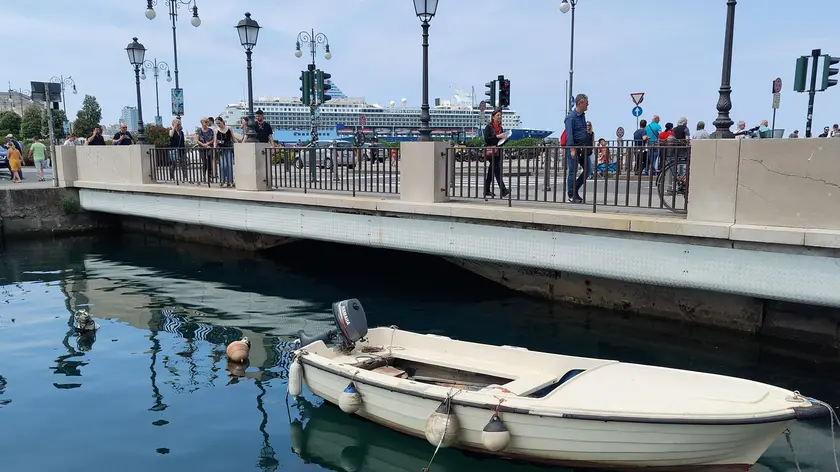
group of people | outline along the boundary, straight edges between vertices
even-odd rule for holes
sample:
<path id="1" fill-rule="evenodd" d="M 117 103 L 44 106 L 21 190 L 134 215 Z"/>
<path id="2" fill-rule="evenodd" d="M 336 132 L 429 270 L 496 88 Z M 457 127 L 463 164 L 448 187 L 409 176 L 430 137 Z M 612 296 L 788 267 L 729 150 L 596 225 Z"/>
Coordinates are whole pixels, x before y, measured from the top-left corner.
<path id="1" fill-rule="evenodd" d="M 582 204 L 584 200 L 579 191 L 592 174 L 594 162 L 589 158 L 597 153 L 598 171 L 604 174 L 611 171 L 614 167 L 607 142 L 602 138 L 596 142 L 592 124 L 586 118 L 585 114 L 589 106 L 589 100 L 586 94 L 578 94 L 575 98 L 573 108 L 566 117 L 560 144 L 564 148 L 566 167 L 566 191 L 569 201 Z M 691 139 L 707 139 L 711 136 L 705 129 L 705 123 L 701 121 L 697 123 L 697 130 L 692 137 L 686 118 L 680 118 L 675 125 L 669 122 L 662 127 L 659 116 L 654 115 L 650 122 L 641 119 L 639 128 L 634 132 L 633 145 L 636 150 L 635 155 L 634 172 L 656 176 L 663 169 L 663 159 L 675 157 L 679 158 L 687 157 L 687 146 Z M 505 187 L 501 174 L 501 154 L 498 148 L 509 136 L 501 126 L 502 110 L 495 110 L 491 116 L 491 121 L 484 129 L 485 157 L 490 164 L 485 177 L 484 188 L 484 198 L 496 196 L 492 190 L 494 178 L 500 188 L 502 197 L 508 196 L 510 190 Z M 678 174 L 684 172 L 685 164 L 679 159 L 677 169 Z M 674 149 L 673 153 L 660 156 L 660 150 L 667 149 Z"/>
<path id="2" fill-rule="evenodd" d="M 4 146 L 8 163 L 9 170 L 11 174 L 13 183 L 21 183 L 23 179 L 23 174 L 22 170 L 23 164 L 23 147 L 19 141 L 15 140 L 13 134 L 7 134 Z M 38 172 L 38 181 L 45 181 L 44 170 L 49 166 L 48 161 L 48 151 L 46 146 L 41 141 L 38 135 L 33 137 L 33 142 L 29 145 L 28 156 L 33 162 Z"/>

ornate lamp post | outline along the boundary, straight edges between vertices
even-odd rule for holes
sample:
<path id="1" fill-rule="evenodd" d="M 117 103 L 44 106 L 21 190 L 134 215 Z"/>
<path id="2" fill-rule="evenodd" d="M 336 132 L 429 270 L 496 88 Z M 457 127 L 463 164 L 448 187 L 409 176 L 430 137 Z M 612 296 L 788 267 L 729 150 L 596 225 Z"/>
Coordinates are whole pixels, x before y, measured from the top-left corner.
<path id="1" fill-rule="evenodd" d="M 575 21 L 575 8 L 579 0 L 562 0 L 561 4 L 559 8 L 561 12 L 565 14 L 571 11 L 571 21 L 570 58 L 570 66 L 569 75 L 567 109 L 566 108 L 567 115 L 574 107 L 573 81 L 574 67 L 574 55 Z"/>
<path id="2" fill-rule="evenodd" d="M 54 76 L 49 80 L 53 83 L 57 83 L 61 84 L 61 88 L 63 108 L 66 118 L 66 96 L 65 91 L 66 87 L 72 87 L 72 91 L 74 95 L 77 94 L 77 88 L 72 76 L 65 78 L 62 76 Z"/>
<path id="3" fill-rule="evenodd" d="M 146 142 L 142 113 L 142 104 L 140 84 L 140 72 L 143 65 L 146 49 L 143 45 L 138 42 L 138 38 L 135 37 L 131 43 L 126 48 L 130 63 L 134 68 L 136 80 L 137 107 L 138 111 L 138 144 L 145 144 Z"/>
<path id="4" fill-rule="evenodd" d="M 429 23 L 436 13 L 438 4 L 438 0 L 414 0 L 415 12 L 422 23 L 423 37 L 423 64 L 422 87 L 421 122 L 419 141 L 431 141 L 430 115 L 429 113 L 428 92 L 428 37 Z"/>
<path id="5" fill-rule="evenodd" d="M 21 111 L 20 115 L 23 116 L 24 104 L 24 97 L 31 99 L 31 91 L 27 89 L 12 89 L 10 85 L 8 92 L 10 103 L 12 107 L 12 111 L 14 111 L 13 104 L 13 97 L 12 92 L 17 92 L 20 103 L 20 107 Z"/>
<path id="6" fill-rule="evenodd" d="M 159 99 L 159 72 L 164 71 L 166 72 L 166 78 L 167 82 L 171 82 L 172 78 L 170 73 L 168 63 L 161 61 L 159 63 L 155 57 L 154 62 L 147 60 L 144 62 L 140 77 L 143 81 L 147 78 L 145 72 L 147 68 L 152 69 L 155 81 L 156 101 L 156 111 L 155 122 L 158 126 L 162 126 L 162 118 L 160 114 Z"/>
<path id="7" fill-rule="evenodd" d="M 192 15 L 190 22 L 195 28 L 201 26 L 201 20 L 198 14 L 198 10 L 196 0 L 166 0 L 165 3 L 169 9 L 169 13 L 172 24 L 173 50 L 174 54 L 174 64 L 175 86 L 176 90 L 180 88 L 179 78 L 177 44 L 176 23 L 179 6 L 184 5 L 191 9 Z M 153 20 L 157 16 L 154 8 L 157 4 L 157 0 L 147 0 L 147 7 L 145 15 L 149 20 Z M 178 119 L 181 115 L 176 115 Z"/>
<path id="8" fill-rule="evenodd" d="M 259 24 L 255 20 L 251 19 L 251 14 L 246 11 L 245 16 L 236 26 L 239 36 L 241 45 L 245 48 L 246 54 L 248 89 L 248 128 L 246 132 L 247 142 L 256 142 L 256 135 L 254 117 L 253 97 L 252 74 L 252 49 L 256 46 L 260 28 Z"/>
<path id="9" fill-rule="evenodd" d="M 733 47 L 734 23 L 734 19 L 736 0 L 727 0 L 727 10 L 725 36 L 721 86 L 719 90 L 719 99 L 717 103 L 718 116 L 713 123 L 716 129 L 712 134 L 710 138 L 717 139 L 729 139 L 734 138 L 734 134 L 730 131 L 733 121 L 730 117 L 729 113 L 732 107 L 731 98 L 731 89 L 730 85 Z"/>

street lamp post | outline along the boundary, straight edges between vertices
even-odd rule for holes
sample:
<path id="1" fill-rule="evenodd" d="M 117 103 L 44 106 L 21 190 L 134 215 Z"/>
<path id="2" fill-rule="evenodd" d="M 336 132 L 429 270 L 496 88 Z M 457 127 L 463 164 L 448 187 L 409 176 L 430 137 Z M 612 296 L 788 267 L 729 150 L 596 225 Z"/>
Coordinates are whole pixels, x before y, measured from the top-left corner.
<path id="1" fill-rule="evenodd" d="M 168 63 L 161 61 L 159 62 L 155 57 L 154 62 L 147 60 L 144 61 L 140 77 L 142 80 L 146 80 L 146 69 L 152 69 L 155 81 L 156 101 L 156 111 L 155 122 L 158 126 L 162 126 L 162 118 L 160 114 L 159 97 L 159 72 L 164 71 L 166 72 L 166 78 L 167 82 L 172 82 L 172 77 L 170 73 Z"/>
<path id="2" fill-rule="evenodd" d="M 140 72 L 143 65 L 146 49 L 142 44 L 138 42 L 138 38 L 134 37 L 132 42 L 126 48 L 129 60 L 135 71 L 138 118 L 138 136 L 137 138 L 138 144 L 145 144 L 146 142 L 142 113 L 142 104 L 140 84 Z"/>
<path id="3" fill-rule="evenodd" d="M 561 4 L 559 8 L 561 12 L 565 14 L 571 11 L 571 25 L 570 29 L 571 33 L 570 46 L 570 64 L 566 106 L 566 114 L 570 113 L 572 108 L 574 108 L 573 82 L 574 68 L 574 61 L 575 17 L 575 10 L 578 0 L 562 0 Z"/>
<path id="4" fill-rule="evenodd" d="M 734 138 L 734 134 L 730 131 L 733 121 L 730 117 L 729 113 L 732 107 L 731 98 L 731 89 L 730 84 L 733 47 L 734 23 L 734 19 L 736 0 L 727 0 L 727 10 L 723 60 L 721 86 L 719 90 L 719 99 L 717 103 L 718 116 L 713 123 L 716 129 L 712 134 L 710 138 L 717 139 L 729 139 Z"/>
<path id="5" fill-rule="evenodd" d="M 12 111 L 14 111 L 13 104 L 13 97 L 12 92 L 17 92 L 20 103 L 20 109 L 21 111 L 20 116 L 23 116 L 24 104 L 24 96 L 31 98 L 31 92 L 27 89 L 12 89 L 10 84 L 8 92 L 10 103 L 12 107 Z"/>
<path id="6" fill-rule="evenodd" d="M 252 76 L 252 49 L 256 46 L 260 28 L 259 24 L 255 20 L 251 19 L 251 14 L 246 11 L 245 16 L 236 26 L 239 36 L 241 45 L 245 48 L 246 54 L 247 70 L 248 92 L 248 114 L 247 118 L 248 122 L 246 134 L 246 138 L 247 142 L 256 142 L 256 135 L 254 119 L 253 93 Z"/>
<path id="7" fill-rule="evenodd" d="M 415 12 L 422 22 L 423 38 L 422 46 L 423 50 L 422 92 L 421 115 L 421 122 L 419 141 L 430 141 L 431 137 L 430 116 L 428 94 L 428 37 L 429 23 L 436 13 L 438 4 L 438 0 L 414 0 Z"/>
<path id="8" fill-rule="evenodd" d="M 180 88 L 178 64 L 176 22 L 178 15 L 178 10 L 182 4 L 190 8 L 192 12 L 192 17 L 190 23 L 195 27 L 201 26 L 201 20 L 198 14 L 198 10 L 196 0 L 166 0 L 165 3 L 168 7 L 172 25 L 173 48 L 174 56 L 174 66 L 175 86 L 176 90 Z M 157 0 L 147 0 L 147 8 L 145 15 L 149 20 L 153 20 L 157 16 L 154 8 L 157 4 Z M 181 117 L 180 114 L 176 114 L 177 119 Z"/>
<path id="9" fill-rule="evenodd" d="M 61 89 L 63 108 L 66 118 L 66 100 L 65 87 L 72 87 L 73 94 L 77 94 L 77 88 L 72 76 L 66 78 L 62 76 L 54 76 L 49 80 L 53 83 L 61 84 Z"/>

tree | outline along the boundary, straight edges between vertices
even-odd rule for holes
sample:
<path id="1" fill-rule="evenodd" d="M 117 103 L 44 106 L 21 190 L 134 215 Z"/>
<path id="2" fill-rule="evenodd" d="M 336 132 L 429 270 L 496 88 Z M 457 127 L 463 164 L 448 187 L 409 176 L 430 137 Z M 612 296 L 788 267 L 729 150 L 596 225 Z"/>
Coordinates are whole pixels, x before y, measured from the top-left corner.
<path id="1" fill-rule="evenodd" d="M 7 111 L 0 112 L 0 137 L 6 136 L 8 134 L 12 134 L 19 137 L 21 126 L 21 117 L 13 111 Z"/>
<path id="2" fill-rule="evenodd" d="M 73 124 L 72 129 L 73 133 L 78 137 L 86 138 L 92 135 L 94 127 L 99 126 L 102 116 L 101 108 L 94 96 L 89 95 L 85 95 L 81 109 L 78 111 L 76 119 Z"/>
<path id="3" fill-rule="evenodd" d="M 63 140 L 67 137 L 64 131 L 64 123 L 66 116 L 62 109 L 53 110 L 54 130 L 55 138 Z M 46 109 L 43 112 L 41 126 L 41 136 L 48 137 L 49 135 L 49 115 Z"/>
<path id="4" fill-rule="evenodd" d="M 169 146 L 169 128 L 164 127 L 151 124 L 144 127 L 147 144 L 152 144 L 158 147 L 164 148 Z"/>
<path id="5" fill-rule="evenodd" d="M 38 105 L 30 105 L 25 108 L 21 122 L 20 135 L 20 139 L 30 139 L 37 135 L 40 135 L 41 130 L 42 110 Z"/>

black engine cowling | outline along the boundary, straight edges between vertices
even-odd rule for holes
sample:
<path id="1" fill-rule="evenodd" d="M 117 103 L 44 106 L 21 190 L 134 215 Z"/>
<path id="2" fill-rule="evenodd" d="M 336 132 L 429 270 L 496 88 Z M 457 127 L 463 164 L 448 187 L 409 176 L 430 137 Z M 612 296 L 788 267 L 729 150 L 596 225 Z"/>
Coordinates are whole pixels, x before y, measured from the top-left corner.
<path id="1" fill-rule="evenodd" d="M 318 341 L 322 341 L 326 343 L 340 337 L 341 345 L 346 349 L 352 349 L 353 345 L 367 334 L 368 330 L 366 316 L 363 308 L 360 302 L 356 299 L 350 299 L 333 303 L 332 308 L 335 322 L 337 327 L 327 332 L 314 336 L 309 336 L 302 329 L 297 332 L 301 347 L 306 346 Z"/>

